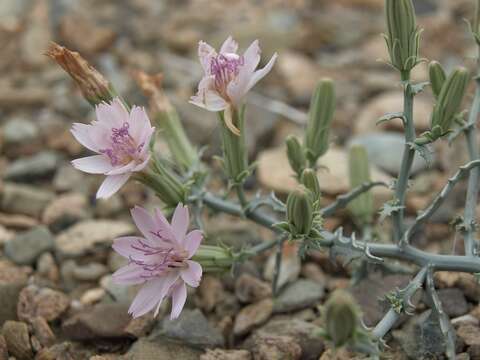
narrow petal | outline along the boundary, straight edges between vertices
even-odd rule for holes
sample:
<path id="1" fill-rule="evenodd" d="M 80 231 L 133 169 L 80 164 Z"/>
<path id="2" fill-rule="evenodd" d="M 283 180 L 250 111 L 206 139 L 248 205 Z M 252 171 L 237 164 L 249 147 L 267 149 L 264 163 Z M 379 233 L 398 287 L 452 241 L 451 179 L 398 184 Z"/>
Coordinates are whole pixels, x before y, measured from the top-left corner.
<path id="1" fill-rule="evenodd" d="M 89 125 L 80 123 L 74 123 L 72 126 L 71 132 L 77 141 L 85 147 L 92 151 L 97 152 L 98 152 L 98 148 L 94 141 L 91 138 L 89 134 L 89 129 L 93 126 Z"/>
<path id="2" fill-rule="evenodd" d="M 131 211 L 131 215 L 134 222 L 141 233 L 148 239 L 152 241 L 156 241 L 157 237 L 153 233 L 159 230 L 157 226 L 153 216 L 151 216 L 149 212 L 143 208 L 139 206 L 135 206 Z"/>
<path id="3" fill-rule="evenodd" d="M 136 163 L 133 161 L 131 161 L 125 165 L 116 167 L 106 173 L 106 175 L 116 175 L 128 173 L 128 172 L 132 172 L 135 167 L 136 167 Z"/>
<path id="4" fill-rule="evenodd" d="M 243 58 L 244 56 L 244 64 L 241 69 L 240 71 L 242 72 L 251 73 L 255 70 L 258 65 L 260 61 L 260 57 L 261 51 L 260 49 L 258 40 L 254 40 L 244 53 Z"/>
<path id="5" fill-rule="evenodd" d="M 190 103 L 206 109 L 210 111 L 219 111 L 223 110 L 228 107 L 228 103 L 213 89 L 214 76 L 205 76 L 200 82 L 198 87 L 198 91 L 196 95 L 191 97 Z"/>
<path id="6" fill-rule="evenodd" d="M 149 245 L 153 245 L 151 241 L 137 236 L 127 236 L 114 239 L 112 247 L 117 253 L 124 257 L 128 259 L 138 260 L 142 261 L 148 259 L 148 255 L 141 251 L 142 243 L 146 243 Z"/>
<path id="7" fill-rule="evenodd" d="M 196 287 L 199 285 L 202 275 L 202 269 L 201 265 L 197 262 L 190 260 L 186 260 L 187 265 L 188 263 L 188 268 L 182 269 L 180 273 L 180 275 L 183 280 L 187 284 L 192 287 Z"/>
<path id="8" fill-rule="evenodd" d="M 187 291 L 186 286 L 184 282 L 180 282 L 174 286 L 172 293 L 172 308 L 170 318 L 172 320 L 177 318 L 180 314 L 185 304 L 187 296 Z"/>
<path id="9" fill-rule="evenodd" d="M 186 235 L 184 242 L 184 247 L 188 252 L 188 257 L 191 258 L 196 252 L 203 238 L 203 233 L 199 230 L 193 230 Z"/>
<path id="10" fill-rule="evenodd" d="M 233 119 L 231 105 L 224 110 L 224 120 L 227 127 L 232 133 L 238 136 L 240 136 L 241 135 L 240 131 L 233 123 Z"/>
<path id="11" fill-rule="evenodd" d="M 111 196 L 115 193 L 127 182 L 131 175 L 131 173 L 127 173 L 125 174 L 115 175 L 111 175 L 107 176 L 102 184 L 98 190 L 96 195 L 97 199 L 102 198 L 107 198 Z"/>
<path id="12" fill-rule="evenodd" d="M 139 144 L 140 144 L 144 135 L 151 127 L 151 123 L 145 110 L 143 107 L 133 106 L 131 111 L 129 115 L 129 119 L 128 120 L 130 133 L 134 140 Z"/>
<path id="13" fill-rule="evenodd" d="M 137 165 L 132 169 L 132 172 L 137 172 L 142 170 L 147 166 L 149 161 L 152 155 L 148 154 L 145 159 L 144 161 Z"/>
<path id="14" fill-rule="evenodd" d="M 221 54 L 230 53 L 236 53 L 238 49 L 238 43 L 234 40 L 233 40 L 232 36 L 229 36 L 224 42 L 222 46 L 221 47 L 220 52 Z"/>
<path id="15" fill-rule="evenodd" d="M 108 158 L 104 155 L 94 155 L 92 156 L 76 159 L 71 162 L 73 166 L 77 169 L 87 173 L 96 174 L 104 174 L 112 170 L 112 166 Z"/>
<path id="16" fill-rule="evenodd" d="M 175 236 L 173 232 L 173 230 L 170 224 L 161 211 L 160 208 L 155 208 L 154 214 L 156 214 L 154 216 L 156 227 L 160 232 L 164 238 L 171 240 L 175 240 Z"/>
<path id="17" fill-rule="evenodd" d="M 139 317 L 147 313 L 156 307 L 160 303 L 162 302 L 168 290 L 167 284 L 168 278 L 164 277 L 147 281 L 142 287 L 137 294 L 128 311 L 135 318 Z"/>
<path id="18" fill-rule="evenodd" d="M 122 267 L 112 274 L 112 280 L 117 284 L 127 285 L 140 284 L 145 282 L 144 272 L 144 268 L 132 263 Z"/>
<path id="19" fill-rule="evenodd" d="M 171 227 L 175 236 L 175 239 L 178 244 L 183 245 L 186 233 L 188 228 L 189 222 L 189 212 L 187 207 L 180 203 L 177 206 L 173 215 Z"/>
<path id="20" fill-rule="evenodd" d="M 275 62 L 278 55 L 275 53 L 267 64 L 262 69 L 255 71 L 249 82 L 249 83 L 247 87 L 247 91 L 248 91 L 260 80 L 268 74 L 271 70 Z"/>
<path id="21" fill-rule="evenodd" d="M 199 59 L 203 69 L 204 69 L 205 74 L 210 74 L 210 65 L 211 59 L 217 55 L 217 54 L 214 48 L 205 42 L 204 41 L 200 41 L 199 43 L 198 52 Z"/>

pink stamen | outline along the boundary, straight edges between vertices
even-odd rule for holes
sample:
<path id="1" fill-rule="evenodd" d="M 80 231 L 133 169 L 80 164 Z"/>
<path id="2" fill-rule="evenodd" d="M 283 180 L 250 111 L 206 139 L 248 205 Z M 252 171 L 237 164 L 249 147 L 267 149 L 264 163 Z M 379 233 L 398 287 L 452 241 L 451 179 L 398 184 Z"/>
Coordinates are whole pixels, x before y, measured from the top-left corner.
<path id="1" fill-rule="evenodd" d="M 100 153 L 107 155 L 110 159 L 111 165 L 114 166 L 120 165 L 124 165 L 133 160 L 141 151 L 144 146 L 144 142 L 136 146 L 135 141 L 129 132 L 129 124 L 126 122 L 124 122 L 121 128 L 112 128 L 111 131 L 112 133 L 110 137 L 111 141 L 112 141 L 111 148 L 108 148 L 100 150 Z"/>

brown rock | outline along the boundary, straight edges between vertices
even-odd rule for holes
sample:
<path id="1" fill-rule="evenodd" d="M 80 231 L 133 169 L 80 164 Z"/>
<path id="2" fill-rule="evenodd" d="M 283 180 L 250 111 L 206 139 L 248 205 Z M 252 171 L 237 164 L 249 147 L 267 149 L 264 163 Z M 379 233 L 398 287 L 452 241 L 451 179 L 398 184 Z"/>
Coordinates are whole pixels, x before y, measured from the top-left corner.
<path id="1" fill-rule="evenodd" d="M 305 277 L 318 283 L 324 285 L 326 284 L 326 277 L 324 273 L 320 267 L 317 264 L 313 263 L 307 263 L 302 266 L 301 274 Z"/>
<path id="2" fill-rule="evenodd" d="M 76 193 L 68 193 L 60 196 L 53 200 L 46 208 L 43 213 L 42 220 L 43 223 L 49 226 L 55 225 L 60 228 L 66 225 L 69 225 L 79 220 L 86 218 L 88 214 L 87 209 L 88 202 L 85 195 Z"/>
<path id="3" fill-rule="evenodd" d="M 34 285 L 29 285 L 22 290 L 20 294 L 17 306 L 17 314 L 19 319 L 23 321 L 30 322 L 36 317 L 40 316 L 41 317 L 48 321 L 53 321 L 57 319 L 68 309 L 70 302 L 69 297 L 62 292 L 46 288 L 40 288 Z"/>
<path id="4" fill-rule="evenodd" d="M 33 330 L 34 335 L 35 335 L 42 347 L 48 347 L 54 344 L 56 339 L 55 335 L 49 325 L 47 321 L 42 317 L 39 316 L 32 319 L 31 323 Z"/>
<path id="5" fill-rule="evenodd" d="M 217 277 L 208 275 L 203 277 L 203 278 L 198 289 L 198 292 L 201 299 L 201 305 L 204 310 L 210 313 L 216 306 L 219 303 L 223 300 L 225 291 L 221 282 Z"/>
<path id="6" fill-rule="evenodd" d="M 66 343 L 55 344 L 49 348 L 45 348 L 39 351 L 36 355 L 35 360 L 70 360 L 79 359 L 78 355 L 74 358 L 73 354 L 75 354 L 75 349 L 72 349 L 71 343 L 65 342 Z"/>
<path id="7" fill-rule="evenodd" d="M 200 355 L 200 360 L 251 360 L 252 357 L 249 351 L 245 350 L 234 350 L 216 349 L 212 350 L 210 348 L 205 354 Z"/>
<path id="8" fill-rule="evenodd" d="M 154 325 L 156 324 L 157 320 L 151 316 L 143 316 L 136 318 L 132 318 L 131 320 L 125 328 L 125 333 L 129 334 L 136 338 L 139 338 L 144 336 L 151 331 Z"/>
<path id="9" fill-rule="evenodd" d="M 233 331 L 236 336 L 244 335 L 251 331 L 255 327 L 261 325 L 267 321 L 272 314 L 273 310 L 273 299 L 265 299 L 259 302 L 249 305 L 243 308 L 238 314 L 235 319 Z"/>
<path id="10" fill-rule="evenodd" d="M 29 360 L 33 358 L 33 353 L 31 345 L 28 331 L 28 327 L 25 323 L 14 321 L 8 321 L 3 324 L 2 330 L 2 334 L 7 344 L 8 352 L 15 357 L 20 360 Z"/>
<path id="11" fill-rule="evenodd" d="M 461 324 L 458 328 L 456 332 L 458 337 L 468 346 L 477 345 L 475 346 L 480 346 L 480 329 L 478 326 L 470 324 Z"/>
<path id="12" fill-rule="evenodd" d="M 266 335 L 256 339 L 252 349 L 253 359 L 256 360 L 297 360 L 301 358 L 302 354 L 302 349 L 292 336 Z"/>
<path id="13" fill-rule="evenodd" d="M 7 344 L 5 339 L 3 335 L 0 335 L 0 360 L 8 360 L 8 353 Z"/>
<path id="14" fill-rule="evenodd" d="M 266 282 L 259 279 L 258 278 L 247 273 L 242 273 L 237 279 L 235 283 L 235 294 L 240 301 L 246 303 L 256 302 L 271 296 L 272 292 L 271 286 Z"/>

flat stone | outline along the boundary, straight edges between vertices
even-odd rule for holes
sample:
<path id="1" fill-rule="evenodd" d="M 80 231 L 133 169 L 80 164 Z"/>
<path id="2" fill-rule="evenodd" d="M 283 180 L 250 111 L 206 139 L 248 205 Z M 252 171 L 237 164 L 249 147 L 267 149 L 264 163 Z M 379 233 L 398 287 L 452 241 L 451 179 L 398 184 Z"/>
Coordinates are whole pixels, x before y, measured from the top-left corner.
<path id="1" fill-rule="evenodd" d="M 244 335 L 250 332 L 253 328 L 263 324 L 269 319 L 272 314 L 273 310 L 273 303 L 272 299 L 265 299 L 256 303 L 248 305 L 240 310 L 235 319 L 233 330 L 234 335 L 239 336 Z"/>
<path id="2" fill-rule="evenodd" d="M 29 265 L 34 264 L 37 258 L 43 253 L 53 249 L 54 245 L 54 238 L 50 231 L 45 226 L 39 226 L 29 231 L 18 234 L 10 241 L 5 246 L 5 255 L 14 262 L 21 265 Z"/>
<path id="3" fill-rule="evenodd" d="M 21 322 L 13 321 L 8 321 L 3 324 L 2 330 L 2 334 L 7 344 L 8 352 L 12 355 L 19 360 L 29 360 L 33 358 L 33 351 L 30 342 L 28 328 L 27 324 Z"/>
<path id="4" fill-rule="evenodd" d="M 17 304 L 20 292 L 25 285 L 25 283 L 11 283 L 7 284 L 3 283 L 0 283 L 0 326 L 2 326 L 6 321 L 11 320 L 17 320 Z"/>
<path id="5" fill-rule="evenodd" d="M 12 183 L 5 183 L 1 192 L 0 209 L 5 212 L 10 213 L 28 215 L 39 219 L 47 204 L 55 197 L 53 193 L 39 188 L 25 185 L 20 185 Z"/>
<path id="6" fill-rule="evenodd" d="M 70 300 L 67 295 L 59 291 L 48 288 L 40 288 L 35 285 L 29 285 L 20 292 L 17 307 L 17 314 L 19 319 L 26 322 L 30 322 L 37 317 L 41 317 L 48 321 L 56 321 L 62 314 L 66 312 L 70 304 Z"/>
<path id="7" fill-rule="evenodd" d="M 126 338 L 131 337 L 125 331 L 125 327 L 129 324 L 131 317 L 128 313 L 128 304 L 123 303 L 115 303 L 113 304 L 98 304 L 91 308 L 87 308 L 72 316 L 63 322 L 62 327 L 63 334 L 68 338 L 74 340 L 95 340 L 99 338 Z"/>
<path id="8" fill-rule="evenodd" d="M 258 278 L 247 273 L 243 273 L 236 279 L 235 286 L 235 294 L 240 301 L 245 303 L 249 303 L 254 302 L 270 297 L 272 293 L 271 285 L 268 283 L 259 279 Z"/>
<path id="9" fill-rule="evenodd" d="M 255 338 L 251 349 L 254 359 L 289 360 L 300 360 L 302 357 L 302 348 L 297 342 L 294 337 L 283 335 L 263 335 Z"/>
<path id="10" fill-rule="evenodd" d="M 108 272 L 108 268 L 104 265 L 96 262 L 92 262 L 84 265 L 77 265 L 73 270 L 72 274 L 75 279 L 82 281 L 96 281 Z"/>
<path id="11" fill-rule="evenodd" d="M 88 209 L 88 200 L 85 195 L 78 193 L 67 193 L 55 198 L 46 208 L 42 216 L 42 222 L 50 227 L 54 231 L 59 231 L 81 220 L 85 219 L 89 216 Z"/>
<path id="12" fill-rule="evenodd" d="M 62 257 L 78 257 L 90 252 L 94 251 L 95 246 L 101 246 L 105 247 L 110 246 L 114 238 L 134 233 L 135 230 L 132 224 L 120 221 L 106 220 L 86 220 L 78 223 L 69 228 L 58 235 L 55 240 L 55 247 L 58 255 Z"/>
<path id="13" fill-rule="evenodd" d="M 58 153 L 50 151 L 44 151 L 31 156 L 19 158 L 8 165 L 5 171 L 5 179 L 14 181 L 25 182 L 29 182 L 45 178 L 51 176 L 55 171 L 60 158 Z"/>
<path id="14" fill-rule="evenodd" d="M 233 350 L 217 349 L 211 350 L 213 349 L 207 349 L 206 353 L 200 356 L 200 360 L 252 360 L 252 356 L 250 352 L 246 350 Z"/>
<path id="15" fill-rule="evenodd" d="M 163 339 L 160 337 L 154 341 L 143 338 L 136 341 L 124 356 L 124 360 L 135 360 L 158 359 L 171 359 L 194 360 L 198 360 L 202 351 L 197 349 L 192 348 L 171 340 Z"/>
<path id="16" fill-rule="evenodd" d="M 300 279 L 286 287 L 275 300 L 274 308 L 274 312 L 278 313 L 287 312 L 298 310 L 312 306 L 322 299 L 324 296 L 324 287 L 316 282 L 306 279 Z"/>
<path id="17" fill-rule="evenodd" d="M 201 311 L 197 309 L 194 310 L 184 309 L 178 318 L 174 320 L 166 319 L 162 319 L 160 327 L 153 331 L 150 337 L 152 341 L 165 336 L 193 347 L 202 348 L 208 348 L 223 347 L 224 343 L 223 335 L 215 328 L 211 325 Z"/>
<path id="18" fill-rule="evenodd" d="M 456 317 L 464 315 L 468 312 L 468 304 L 463 293 L 460 289 L 456 288 L 446 288 L 437 290 L 438 295 L 442 304 L 442 308 L 449 317 Z"/>

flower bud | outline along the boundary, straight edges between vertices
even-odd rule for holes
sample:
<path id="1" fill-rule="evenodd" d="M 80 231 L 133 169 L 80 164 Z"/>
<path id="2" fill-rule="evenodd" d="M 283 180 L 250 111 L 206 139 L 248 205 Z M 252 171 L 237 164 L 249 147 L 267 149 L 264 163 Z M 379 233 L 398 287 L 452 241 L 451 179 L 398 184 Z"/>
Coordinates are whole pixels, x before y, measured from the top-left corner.
<path id="1" fill-rule="evenodd" d="M 239 110 L 235 109 L 233 110 L 229 107 L 224 112 L 220 112 L 220 128 L 222 141 L 224 169 L 230 180 L 234 183 L 241 183 L 249 175 L 247 152 L 245 140 L 244 119 L 244 106 Z M 225 117 L 231 117 L 234 125 L 238 130 L 238 134 L 233 132 L 232 131 L 225 121 Z"/>
<path id="2" fill-rule="evenodd" d="M 419 46 L 420 32 L 416 24 L 414 8 L 411 0 L 386 0 L 385 4 L 386 24 L 386 33 L 384 37 L 386 41 L 391 63 L 394 67 L 400 71 L 402 75 L 402 80 L 407 80 L 411 69 L 419 63 Z"/>
<path id="3" fill-rule="evenodd" d="M 431 131 L 435 138 L 442 136 L 450 130 L 456 115 L 459 113 L 461 104 L 469 81 L 469 74 L 466 68 L 459 67 L 450 74 L 445 81 L 437 98 L 437 102 L 434 108 L 431 119 Z"/>
<path id="4" fill-rule="evenodd" d="M 440 63 L 436 61 L 431 61 L 428 66 L 429 72 L 429 77 L 433 94 L 437 99 L 439 95 L 442 87 L 446 79 L 446 75 Z"/>
<path id="5" fill-rule="evenodd" d="M 350 186 L 354 188 L 361 185 L 363 183 L 370 181 L 370 173 L 368 155 L 364 146 L 358 145 L 351 145 L 349 156 L 349 164 Z M 373 219 L 373 195 L 369 192 L 365 192 L 349 203 L 349 209 L 359 226 L 371 223 Z"/>
<path id="6" fill-rule="evenodd" d="M 187 187 L 183 185 L 174 173 L 164 165 L 156 161 L 153 167 L 136 174 L 136 179 L 154 191 L 156 195 L 167 207 L 172 209 L 180 203 L 186 203 L 188 192 Z"/>
<path id="7" fill-rule="evenodd" d="M 85 99 L 93 106 L 97 105 L 103 102 L 110 103 L 114 98 L 118 96 L 108 80 L 94 68 L 77 52 L 72 51 L 53 42 L 52 42 L 47 50 L 45 54 L 52 59 L 66 71 L 76 83 L 80 89 Z"/>
<path id="8" fill-rule="evenodd" d="M 474 20 L 472 25 L 471 23 L 471 31 L 477 44 L 480 44 L 480 0 L 476 0 L 475 15 Z"/>
<path id="9" fill-rule="evenodd" d="M 319 157 L 327 152 L 329 144 L 329 134 L 335 108 L 335 91 L 333 82 L 329 79 L 322 79 L 316 88 L 312 96 L 309 111 L 309 117 L 305 134 L 305 145 L 307 158 L 310 163 L 310 166 L 314 166 Z"/>
<path id="10" fill-rule="evenodd" d="M 316 171 L 310 168 L 305 168 L 307 169 L 304 169 L 301 175 L 300 181 L 305 187 L 307 189 L 312 193 L 313 197 L 313 201 L 316 201 L 320 199 L 321 194 L 319 181 L 317 176 Z"/>
<path id="11" fill-rule="evenodd" d="M 286 140 L 287 151 L 287 155 L 289 163 L 291 167 L 299 177 L 306 165 L 306 160 L 304 150 L 297 137 L 293 136 L 294 135 L 289 135 Z"/>
<path id="12" fill-rule="evenodd" d="M 197 251 L 192 258 L 192 260 L 197 262 L 201 265 L 204 272 L 220 272 L 230 270 L 235 261 L 234 257 L 232 253 L 229 249 L 223 247 L 208 245 L 200 245 Z"/>
<path id="13" fill-rule="evenodd" d="M 164 136 L 163 137 L 167 142 L 170 151 L 176 163 L 186 170 L 197 164 L 199 160 L 196 149 L 192 145 L 187 136 L 180 120 L 178 114 L 163 91 L 162 86 L 162 74 L 153 75 L 149 75 L 142 71 L 138 71 L 133 74 L 139 86 L 149 99 L 149 105 L 152 117 Z"/>
<path id="14" fill-rule="evenodd" d="M 287 220 L 289 224 L 292 235 L 309 235 L 313 222 L 313 204 L 312 197 L 305 188 L 302 187 L 295 190 L 289 194 L 286 204 L 287 210 Z"/>
<path id="15" fill-rule="evenodd" d="M 343 290 L 336 290 L 330 297 L 325 306 L 324 313 L 324 324 L 327 335 L 335 347 L 340 347 L 353 340 L 359 323 L 359 312 L 354 300 L 350 294 Z"/>

